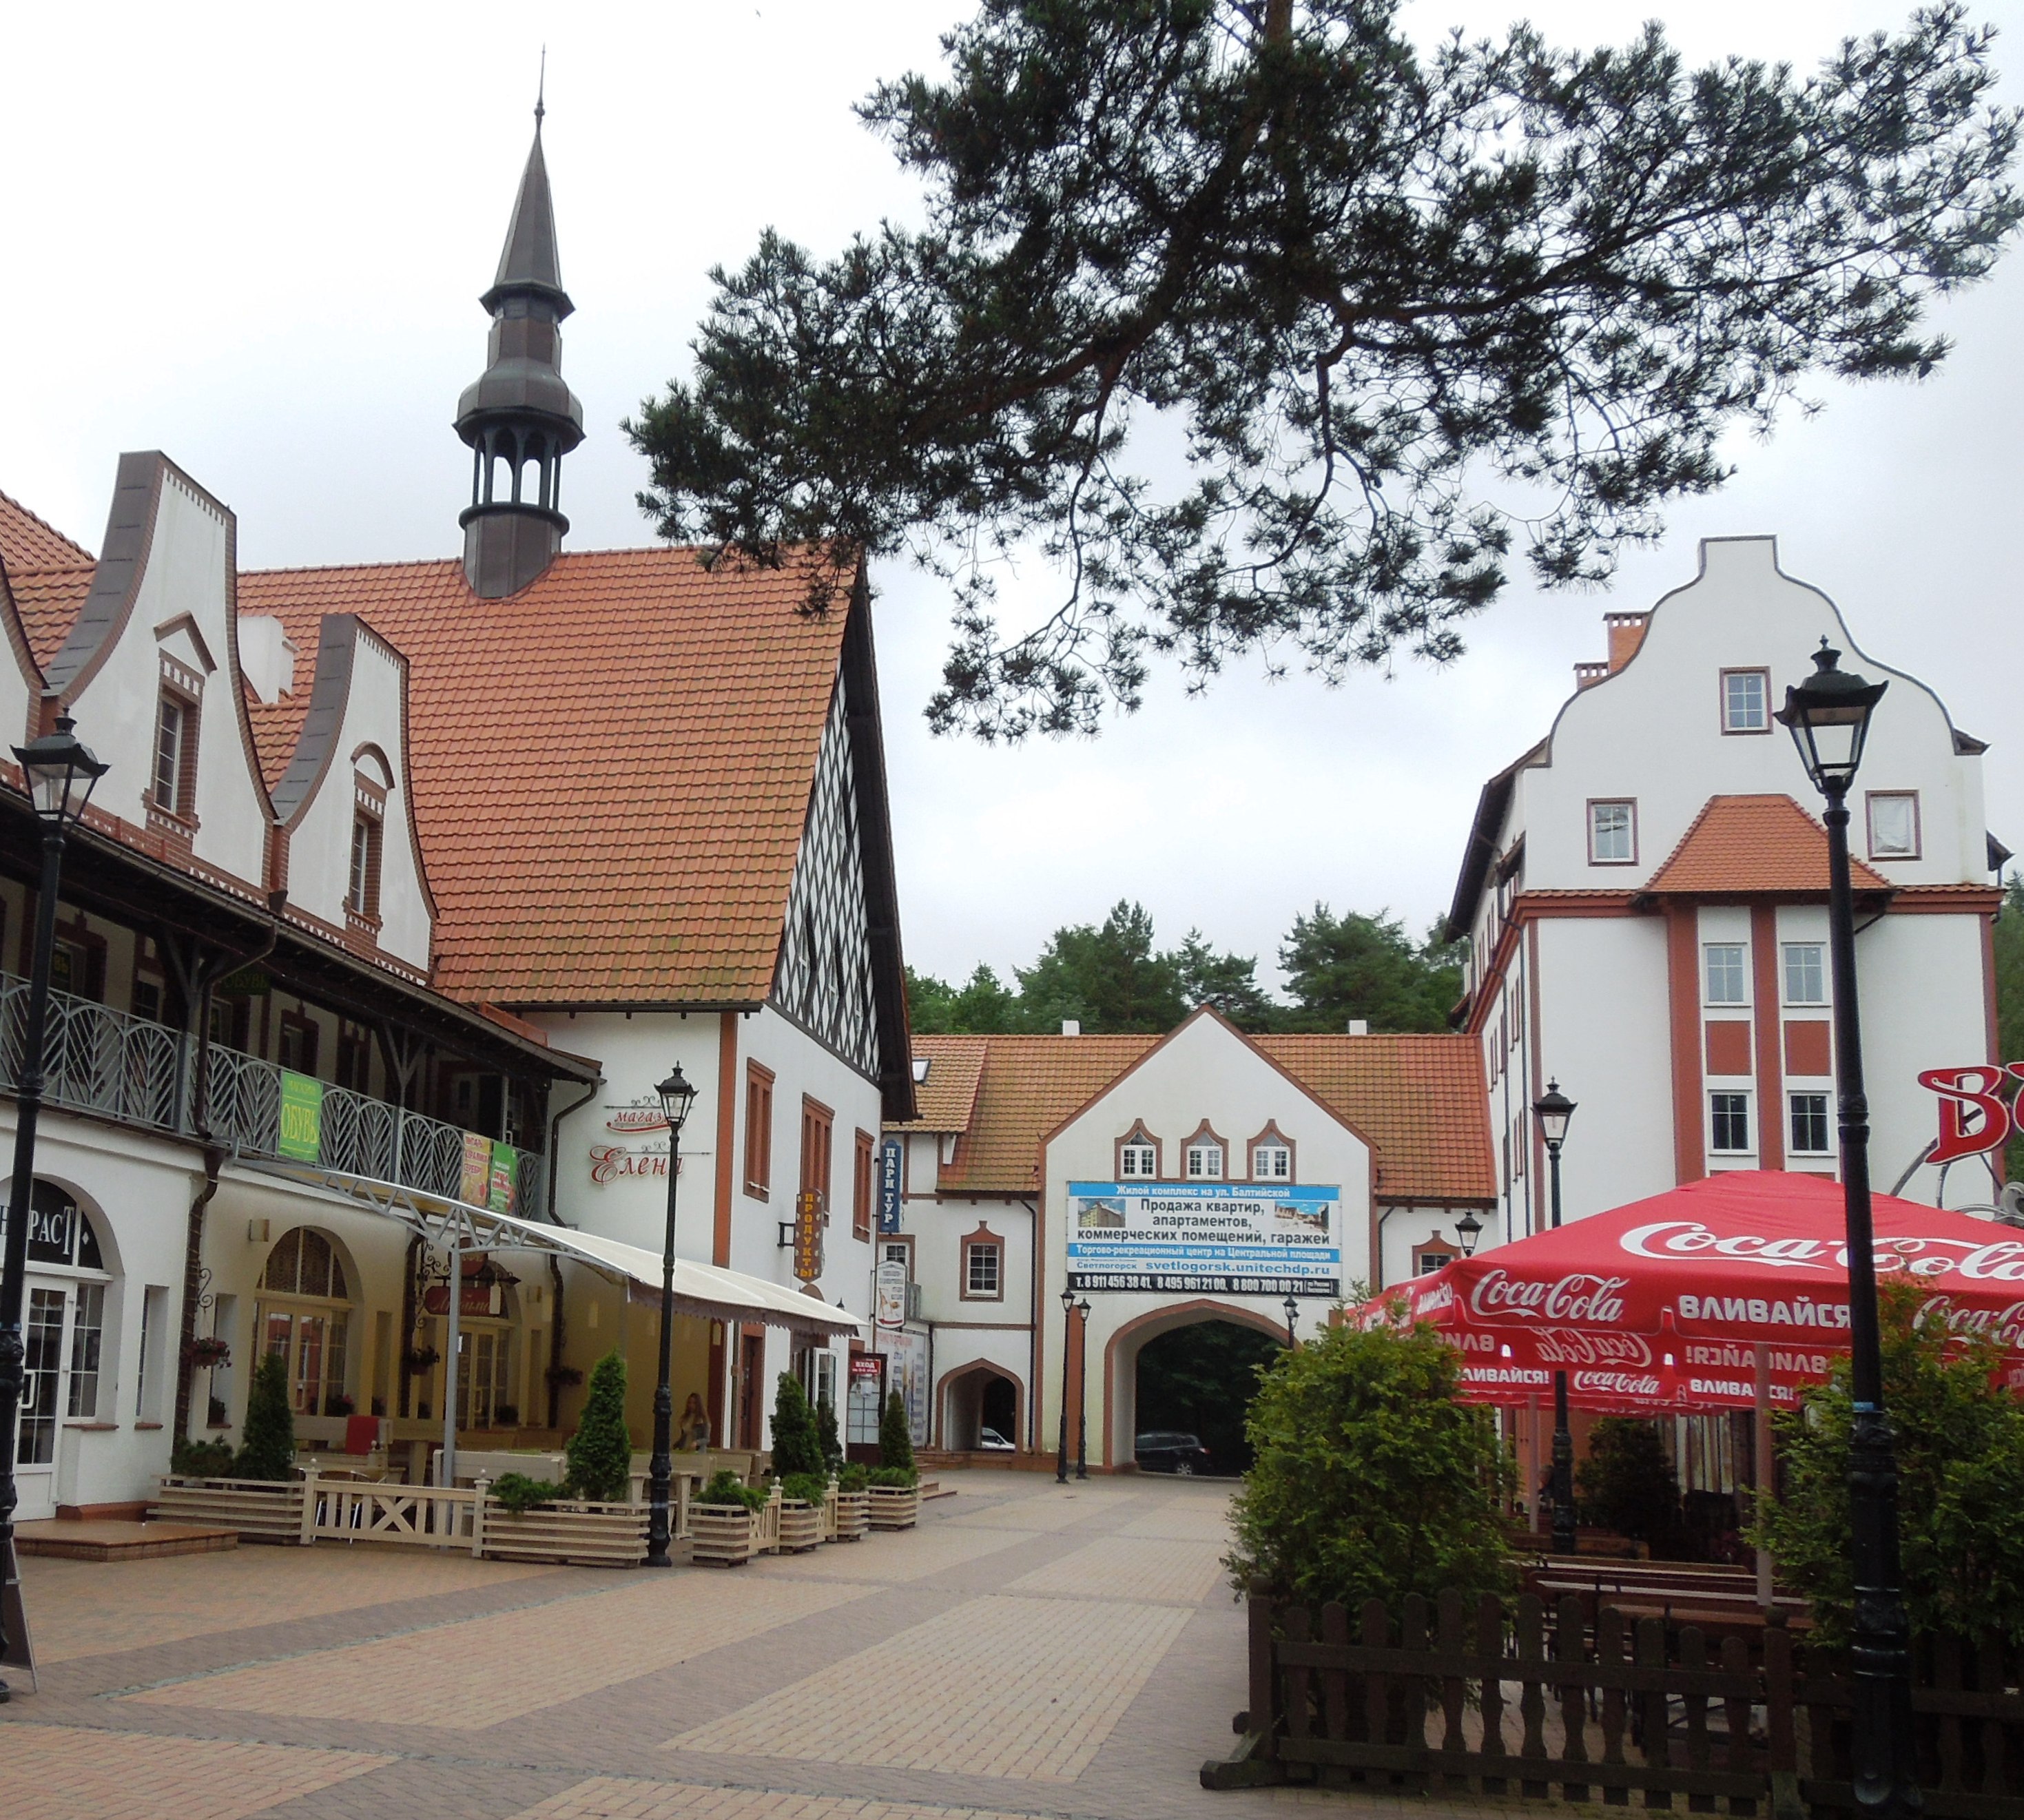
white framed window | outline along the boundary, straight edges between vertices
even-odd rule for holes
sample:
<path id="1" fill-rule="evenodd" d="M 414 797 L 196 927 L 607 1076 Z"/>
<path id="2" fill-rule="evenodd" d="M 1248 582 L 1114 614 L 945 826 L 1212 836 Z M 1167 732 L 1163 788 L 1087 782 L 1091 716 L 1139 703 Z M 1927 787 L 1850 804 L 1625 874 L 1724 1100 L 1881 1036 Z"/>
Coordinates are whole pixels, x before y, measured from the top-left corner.
<path id="1" fill-rule="evenodd" d="M 1830 1146 L 1828 1095 L 1823 1092 L 1795 1092 L 1789 1096 L 1790 1151 L 1795 1155 L 1817 1155 L 1828 1154 Z"/>
<path id="2" fill-rule="evenodd" d="M 378 916 L 380 869 L 381 823 L 363 813 L 357 813 L 354 820 L 346 899 L 347 907 L 354 916 L 369 919 Z"/>
<path id="3" fill-rule="evenodd" d="M 71 1341 L 70 1372 L 68 1413 L 72 1419 L 92 1419 L 97 1417 L 103 1342 L 104 1285 L 100 1283 L 82 1283 L 77 1289 Z"/>
<path id="4" fill-rule="evenodd" d="M 966 1246 L 966 1295 L 971 1298 L 997 1298 L 1001 1293 L 1001 1269 L 1002 1247 L 996 1242 L 973 1241 Z"/>
<path id="5" fill-rule="evenodd" d="M 1770 730 L 1769 673 L 1762 669 L 1724 670 L 1721 673 L 1722 699 L 1722 731 L 1725 734 L 1766 733 Z"/>
<path id="6" fill-rule="evenodd" d="M 1286 1182 L 1291 1180 L 1292 1163 L 1290 1150 L 1285 1145 L 1267 1143 L 1253 1146 L 1252 1161 L 1252 1176 L 1254 1180 L 1263 1182 Z"/>
<path id="7" fill-rule="evenodd" d="M 1119 1174 L 1120 1179 L 1150 1179 L 1157 1173 L 1157 1151 L 1154 1145 L 1147 1142 L 1128 1141 L 1120 1145 L 1119 1151 Z"/>
<path id="8" fill-rule="evenodd" d="M 1636 859 L 1636 804 L 1630 799 L 1591 800 L 1588 805 L 1590 860 L 1595 864 L 1634 864 Z"/>
<path id="9" fill-rule="evenodd" d="M 195 813 L 195 780 L 198 712 L 196 704 L 166 688 L 160 695 L 149 798 L 155 807 L 169 815 L 190 820 Z"/>
<path id="10" fill-rule="evenodd" d="M 1819 1005 L 1826 1004 L 1826 975 L 1824 944 L 1816 943 L 1786 943 L 1783 949 L 1785 1002 L 1789 1005 Z"/>
<path id="11" fill-rule="evenodd" d="M 1747 972 L 1744 948 L 1741 944 L 1711 943 L 1704 945 L 1704 982 L 1705 1002 L 1710 1005 L 1741 1005 L 1747 1003 Z"/>
<path id="12" fill-rule="evenodd" d="M 1867 794 L 1868 854 L 1872 859 L 1915 859 L 1920 857 L 1920 818 L 1917 791 L 1876 791 Z"/>
<path id="13" fill-rule="evenodd" d="M 1223 1175 L 1224 1151 L 1221 1144 L 1212 1140 L 1190 1142 L 1185 1151 L 1184 1172 L 1187 1180 L 1221 1180 Z"/>
<path id="14" fill-rule="evenodd" d="M 1718 1092 L 1710 1094 L 1710 1147 L 1714 1152 L 1726 1154 L 1746 1154 L 1751 1151 L 1749 1094 L 1740 1092 Z"/>

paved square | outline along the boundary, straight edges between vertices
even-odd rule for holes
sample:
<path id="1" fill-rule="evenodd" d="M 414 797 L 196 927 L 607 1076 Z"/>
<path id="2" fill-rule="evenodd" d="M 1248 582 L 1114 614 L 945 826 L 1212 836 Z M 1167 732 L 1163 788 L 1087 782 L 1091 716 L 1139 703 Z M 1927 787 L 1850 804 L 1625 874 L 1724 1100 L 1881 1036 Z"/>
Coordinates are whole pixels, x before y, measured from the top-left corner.
<path id="1" fill-rule="evenodd" d="M 827 1546 L 801 1554 L 783 1556 L 756 1565 L 761 1576 L 783 1576 L 896 1584 L 924 1579 L 1034 1539 L 1030 1531 L 1004 1529 L 969 1530 L 947 1523 L 911 1531 L 873 1532 L 856 1543 Z"/>
<path id="2" fill-rule="evenodd" d="M 237 1820 L 383 1766 L 388 1759 L 362 1752 L 79 1730 L 30 1723 L 0 1725 L 0 1804 L 9 1820 L 159 1820 L 172 1814 L 191 1820 Z"/>
<path id="3" fill-rule="evenodd" d="M 632 1574 L 610 1591 L 459 1623 L 369 1643 L 185 1681 L 129 1697 L 138 1703 L 222 1708 L 236 1712 L 478 1729 L 522 1716 L 865 1596 L 861 1589 L 818 1584 L 783 1584 L 700 1569 L 647 1578 Z"/>
<path id="4" fill-rule="evenodd" d="M 511 1817 L 509 1820 L 1014 1820 L 974 1808 L 927 1807 L 910 1803 L 760 1791 L 596 1777 Z"/>
<path id="5" fill-rule="evenodd" d="M 1072 1781 L 1087 1765 L 1185 1624 L 1186 1613 L 1160 1607 L 1116 1604 L 1078 1605 L 1007 1597 L 985 1597 L 897 1635 L 736 1713 L 670 1741 L 690 1752 L 763 1756 L 1053 1781 Z"/>
<path id="6" fill-rule="evenodd" d="M 1060 1560 L 1024 1574 L 1010 1583 L 1007 1591 L 1036 1593 L 1098 1600 L 1141 1601 L 1197 1605 L 1224 1578 L 1221 1547 L 1212 1543 L 1152 1539 L 1119 1536 L 1096 1539 Z"/>

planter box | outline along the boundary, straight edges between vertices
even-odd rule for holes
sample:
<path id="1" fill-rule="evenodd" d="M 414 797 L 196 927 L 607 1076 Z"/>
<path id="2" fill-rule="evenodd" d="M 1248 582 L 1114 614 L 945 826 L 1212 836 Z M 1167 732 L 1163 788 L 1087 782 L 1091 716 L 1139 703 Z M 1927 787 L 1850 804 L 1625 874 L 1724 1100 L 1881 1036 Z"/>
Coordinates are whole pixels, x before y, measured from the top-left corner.
<path id="1" fill-rule="evenodd" d="M 914 1527 L 918 1517 L 919 1494 L 918 1487 L 901 1488 L 875 1485 L 869 1488 L 871 1528 L 893 1531 Z"/>
<path id="2" fill-rule="evenodd" d="M 822 1512 L 820 1507 L 798 1499 L 783 1499 L 780 1503 L 778 1548 L 779 1552 L 804 1552 L 819 1547 L 822 1540 Z"/>
<path id="3" fill-rule="evenodd" d="M 755 1551 L 756 1513 L 740 1506 L 691 1505 L 689 1513 L 689 1527 L 694 1564 L 733 1566 L 749 1561 Z"/>
<path id="4" fill-rule="evenodd" d="M 867 1490 L 845 1492 L 839 1490 L 832 1495 L 835 1515 L 834 1540 L 840 1543 L 860 1540 L 869 1528 L 871 1493 Z"/>
<path id="5" fill-rule="evenodd" d="M 482 1554 L 499 1559 L 554 1561 L 585 1565 L 636 1567 L 647 1554 L 649 1512 L 644 1507 L 607 1503 L 559 1503 L 515 1516 L 488 1501 L 482 1514 Z"/>
<path id="6" fill-rule="evenodd" d="M 149 1512 L 153 1518 L 163 1521 L 233 1529 L 242 1539 L 298 1544 L 303 1541 L 304 1484 L 301 1481 L 280 1482 L 216 1478 L 193 1478 L 170 1476 L 162 1478 Z"/>

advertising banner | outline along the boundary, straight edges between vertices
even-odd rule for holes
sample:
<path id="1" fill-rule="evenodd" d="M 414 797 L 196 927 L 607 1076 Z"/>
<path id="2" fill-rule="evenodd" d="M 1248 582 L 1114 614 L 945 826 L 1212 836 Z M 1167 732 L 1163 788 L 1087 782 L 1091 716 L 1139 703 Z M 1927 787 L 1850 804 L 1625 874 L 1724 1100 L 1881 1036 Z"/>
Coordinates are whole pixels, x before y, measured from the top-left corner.
<path id="1" fill-rule="evenodd" d="M 904 1325 L 908 1278 L 907 1264 L 897 1260 L 889 1259 L 880 1261 L 876 1269 L 874 1316 L 877 1326 L 882 1329 L 898 1329 Z"/>
<path id="2" fill-rule="evenodd" d="M 518 1152 L 514 1146 L 497 1140 L 491 1146 L 488 1206 L 489 1210 L 510 1214 L 514 1212 L 517 1187 Z"/>
<path id="3" fill-rule="evenodd" d="M 1072 1182 L 1069 1185 L 1068 1285 L 1077 1293 L 1171 1292 L 1340 1298 L 1342 1290 L 1340 1237 L 1336 1222 L 1340 1190 L 1335 1186 Z"/>
<path id="4" fill-rule="evenodd" d="M 464 1139 L 464 1153 L 458 1198 L 469 1205 L 486 1207 L 490 1193 L 493 1140 L 477 1134 L 466 1132 Z"/>
<path id="5" fill-rule="evenodd" d="M 903 1174 L 903 1146 L 901 1139 L 889 1138 L 884 1140 L 881 1150 L 878 1211 L 878 1230 L 882 1233 L 896 1233 L 900 1230 Z"/>
<path id="6" fill-rule="evenodd" d="M 874 1337 L 878 1350 L 887 1358 L 886 1390 L 900 1392 L 908 1416 L 911 1437 L 916 1446 L 925 1445 L 928 1437 L 930 1351 L 928 1334 L 921 1332 L 879 1330 Z"/>
<path id="7" fill-rule="evenodd" d="M 283 1158 L 314 1163 L 319 1159 L 323 1084 L 317 1079 L 285 1070 L 282 1070 L 278 1150 Z"/>
<path id="8" fill-rule="evenodd" d="M 824 1210 L 823 1194 L 815 1191 L 802 1191 L 797 1195 L 793 1246 L 794 1273 L 802 1282 L 813 1282 L 822 1276 L 824 1260 Z"/>

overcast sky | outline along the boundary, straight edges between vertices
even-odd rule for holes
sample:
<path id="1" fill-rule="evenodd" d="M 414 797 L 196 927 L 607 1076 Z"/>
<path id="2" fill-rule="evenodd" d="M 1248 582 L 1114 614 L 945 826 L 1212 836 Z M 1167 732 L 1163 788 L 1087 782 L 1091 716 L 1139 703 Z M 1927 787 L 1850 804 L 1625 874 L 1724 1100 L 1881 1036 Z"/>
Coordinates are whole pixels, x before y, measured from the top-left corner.
<path id="1" fill-rule="evenodd" d="M 577 549 L 649 541 L 632 497 L 644 477 L 617 423 L 684 362 L 713 262 L 742 261 L 768 222 L 824 253 L 883 214 L 911 217 L 916 193 L 850 110 L 876 79 L 930 63 L 959 0 L 537 6 L 502 0 L 486 6 L 10 7 L 0 19 L 0 167 L 9 173 L 0 316 L 0 487 L 96 549 L 119 451 L 160 446 L 235 509 L 248 567 L 453 555 L 469 459 L 449 426 L 459 391 L 482 367 L 488 284 L 526 149 L 539 48 L 549 50 L 548 145 L 572 317 L 563 360 L 589 427 L 563 483 Z M 882 572 L 877 627 L 908 959 L 945 976 L 1028 961 L 1051 930 L 1137 897 L 1168 941 L 1194 927 L 1265 966 L 1295 912 L 1318 901 L 1428 922 L 1446 906 L 1480 784 L 1544 732 L 1578 661 L 1603 655 L 1602 612 L 1642 607 L 1692 575 L 1698 537 L 1775 532 L 1785 568 L 1833 595 L 1868 651 L 1934 684 L 1960 725 L 1986 739 L 1990 825 L 2024 850 L 2024 744 L 2008 727 L 2015 692 L 2024 268 L 2014 251 L 1996 278 L 1945 308 L 1955 357 L 1923 387 L 1815 387 L 1826 409 L 1764 445 L 1740 442 L 1727 490 L 1674 510 L 1664 545 L 1630 560 L 1608 594 L 1544 597 L 1520 585 L 1470 630 L 1471 651 L 1449 670 L 1362 676 L 1338 691 L 1240 666 L 1200 699 L 1158 677 L 1144 712 L 1091 741 L 994 750 L 929 736 L 920 717 L 946 641 L 940 590 L 900 567 Z M 1732 53 L 1811 63 L 1843 34 L 1901 24 L 1909 8 L 1877 0 L 1675 0 L 1670 8 L 1541 0 L 1524 12 L 1559 42 L 1616 42 L 1652 13 L 1697 61 Z M 1415 29 L 1498 30 L 1520 8 L 1485 0 L 1416 0 Z M 2024 101 L 2024 0 L 1998 0 L 1974 11 L 2002 28 L 2003 99 Z"/>

